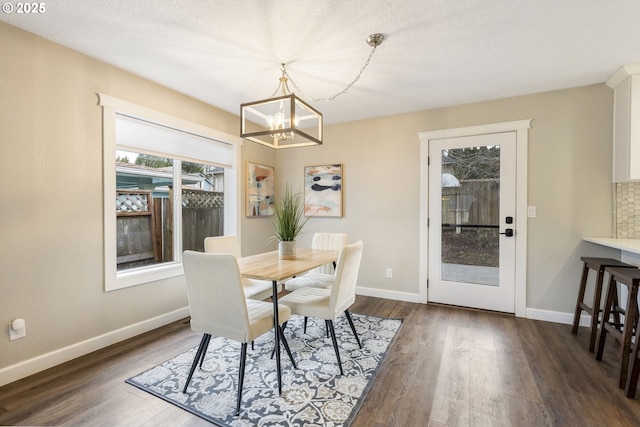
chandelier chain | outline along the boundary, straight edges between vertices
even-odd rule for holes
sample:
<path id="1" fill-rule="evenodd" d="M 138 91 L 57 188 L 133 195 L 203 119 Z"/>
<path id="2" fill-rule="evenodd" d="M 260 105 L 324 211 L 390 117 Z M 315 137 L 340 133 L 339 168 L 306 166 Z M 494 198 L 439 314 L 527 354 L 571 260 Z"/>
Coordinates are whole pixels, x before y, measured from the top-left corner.
<path id="1" fill-rule="evenodd" d="M 357 82 L 358 82 L 367 66 L 370 64 L 371 59 L 377 48 L 378 44 L 374 44 L 370 53 L 367 59 L 364 64 L 360 69 L 358 74 L 346 87 L 332 96 L 327 98 L 315 98 L 307 96 L 298 86 L 288 73 L 286 69 L 285 64 L 281 64 L 283 73 L 285 77 L 289 80 L 298 93 L 300 94 L 302 98 L 305 98 L 314 102 L 319 102 L 332 101 L 341 95 L 345 93 Z"/>

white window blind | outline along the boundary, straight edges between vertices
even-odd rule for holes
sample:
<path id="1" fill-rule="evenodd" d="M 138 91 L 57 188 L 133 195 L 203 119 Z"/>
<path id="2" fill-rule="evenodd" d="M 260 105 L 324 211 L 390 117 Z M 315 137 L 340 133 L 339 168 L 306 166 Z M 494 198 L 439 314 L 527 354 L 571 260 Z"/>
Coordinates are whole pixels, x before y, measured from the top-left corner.
<path id="1" fill-rule="evenodd" d="M 116 143 L 119 148 L 126 148 L 151 153 L 159 153 L 192 162 L 205 161 L 226 168 L 233 167 L 233 148 L 231 144 L 203 136 L 166 126 L 160 125 L 128 116 L 116 112 Z"/>

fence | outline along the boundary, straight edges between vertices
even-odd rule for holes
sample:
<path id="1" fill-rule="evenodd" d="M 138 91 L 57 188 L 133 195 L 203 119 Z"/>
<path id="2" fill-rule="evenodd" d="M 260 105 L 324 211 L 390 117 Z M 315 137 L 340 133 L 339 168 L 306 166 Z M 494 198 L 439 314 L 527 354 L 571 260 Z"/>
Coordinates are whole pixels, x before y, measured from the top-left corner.
<path id="1" fill-rule="evenodd" d="M 452 187 L 442 188 L 442 262 L 448 264 L 494 267 L 499 266 L 499 181 L 493 179 L 460 181 L 460 187 Z"/>
<path id="2" fill-rule="evenodd" d="M 452 225 L 468 225 L 495 226 L 499 224 L 499 181 L 494 179 L 484 179 L 482 180 L 476 180 L 460 181 L 459 187 L 446 187 L 442 188 L 442 223 Z"/>
<path id="3" fill-rule="evenodd" d="M 117 255 L 118 271 L 141 266 L 170 261 L 174 260 L 173 249 L 173 231 L 172 188 L 166 197 L 153 197 L 152 191 L 136 190 L 117 190 L 116 197 L 117 219 Z M 204 251 L 204 237 L 223 235 L 224 219 L 224 200 L 223 193 L 184 188 L 182 192 L 182 241 L 183 249 Z"/>
<path id="4" fill-rule="evenodd" d="M 224 234 L 224 200 L 223 193 L 189 189 L 183 189 L 182 196 L 182 222 L 183 250 L 191 250 L 204 251 L 204 238 L 210 236 L 219 236 Z"/>

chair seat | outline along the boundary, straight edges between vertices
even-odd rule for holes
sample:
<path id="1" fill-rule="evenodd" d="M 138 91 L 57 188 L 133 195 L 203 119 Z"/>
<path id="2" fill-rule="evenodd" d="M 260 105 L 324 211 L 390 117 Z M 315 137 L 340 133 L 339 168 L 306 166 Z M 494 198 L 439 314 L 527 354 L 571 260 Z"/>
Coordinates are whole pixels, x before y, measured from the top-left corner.
<path id="1" fill-rule="evenodd" d="M 309 272 L 309 273 L 287 280 L 285 284 L 285 289 L 289 291 L 293 291 L 297 289 L 306 287 L 325 288 L 330 288 L 334 281 L 334 274 L 319 273 Z"/>
<path id="2" fill-rule="evenodd" d="M 301 288 L 279 299 L 279 302 L 290 307 L 292 312 L 305 317 L 311 317 L 332 320 L 336 318 L 350 306 L 355 302 L 355 297 L 349 298 L 341 304 L 331 309 L 329 302 L 331 294 L 331 288 Z"/>
<path id="3" fill-rule="evenodd" d="M 273 303 L 250 299 L 246 299 L 249 322 L 249 331 L 247 336 L 244 341 L 240 340 L 242 342 L 249 342 L 260 336 L 273 328 Z M 278 308 L 279 322 L 282 323 L 288 320 L 291 315 L 291 308 L 283 304 L 278 304 Z"/>
<path id="4" fill-rule="evenodd" d="M 291 308 L 292 312 L 296 313 L 305 317 L 312 317 L 324 319 L 332 319 L 333 317 L 328 309 L 331 290 L 324 288 L 311 288 L 301 288 L 292 293 L 286 295 L 279 299 L 279 303 L 285 304 Z"/>
<path id="5" fill-rule="evenodd" d="M 190 324 L 193 331 L 200 332 L 211 333 L 215 335 L 222 336 L 241 342 L 249 342 L 270 330 L 274 327 L 273 320 L 273 303 L 251 299 L 246 299 L 246 303 L 248 315 L 248 330 L 243 330 L 232 323 L 226 324 L 222 323 L 212 324 L 208 321 L 192 317 Z M 278 306 L 279 322 L 282 323 L 289 319 L 291 315 L 291 310 L 287 305 L 279 304 Z"/>
<path id="6" fill-rule="evenodd" d="M 272 296 L 273 291 L 272 288 L 272 282 L 265 280 L 251 279 L 247 278 L 243 278 L 242 282 L 245 295 L 245 298 L 248 298 L 256 300 L 263 300 Z M 277 286 L 277 292 L 282 291 L 282 287 L 279 283 Z"/>

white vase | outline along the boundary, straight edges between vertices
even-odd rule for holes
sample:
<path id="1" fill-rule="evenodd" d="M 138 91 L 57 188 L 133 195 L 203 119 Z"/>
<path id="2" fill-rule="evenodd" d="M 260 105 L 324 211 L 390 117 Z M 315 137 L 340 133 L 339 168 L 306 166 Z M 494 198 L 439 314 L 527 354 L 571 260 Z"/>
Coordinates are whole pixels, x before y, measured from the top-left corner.
<path id="1" fill-rule="evenodd" d="M 291 260 L 296 258 L 296 248 L 295 241 L 279 241 L 279 258 L 285 260 Z"/>

